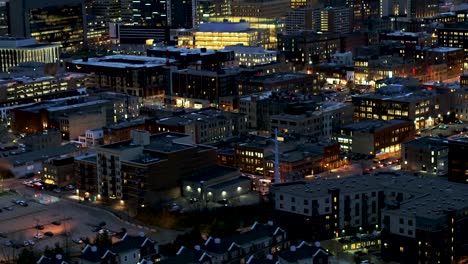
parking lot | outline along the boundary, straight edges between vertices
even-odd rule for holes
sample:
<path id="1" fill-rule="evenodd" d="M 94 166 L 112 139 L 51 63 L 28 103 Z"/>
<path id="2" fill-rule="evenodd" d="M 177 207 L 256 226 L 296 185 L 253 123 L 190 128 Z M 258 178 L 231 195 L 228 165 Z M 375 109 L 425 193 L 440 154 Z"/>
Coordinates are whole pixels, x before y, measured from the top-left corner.
<path id="1" fill-rule="evenodd" d="M 97 233 L 92 231 L 98 224 L 105 221 L 107 225 L 103 227 L 113 233 L 119 233 L 123 227 L 131 234 L 137 234 L 142 231 L 147 233 L 151 238 L 157 234 L 148 234 L 148 230 L 143 230 L 132 225 L 127 224 L 106 211 L 79 204 L 63 199 L 54 198 L 55 202 L 47 204 L 41 204 L 31 195 L 20 196 L 14 193 L 9 193 L 0 195 L 0 208 L 3 210 L 0 213 L 0 235 L 1 233 L 0 241 L 2 249 L 15 247 L 20 248 L 24 246 L 28 240 L 33 241 L 34 245 L 27 245 L 38 251 L 42 251 L 46 246 L 53 247 L 55 243 L 59 243 L 63 248 L 68 245 L 71 253 L 78 252 L 83 245 L 75 243 L 72 240 L 79 238 L 88 238 L 93 240 Z M 28 205 L 23 207 L 13 202 L 18 199 L 26 201 Z M 39 239 L 34 238 L 38 233 L 43 236 Z M 34 227 L 38 225 L 42 226 L 40 230 Z M 51 236 L 44 235 L 49 232 L 53 233 Z M 11 206 L 11 210 L 4 209 Z"/>

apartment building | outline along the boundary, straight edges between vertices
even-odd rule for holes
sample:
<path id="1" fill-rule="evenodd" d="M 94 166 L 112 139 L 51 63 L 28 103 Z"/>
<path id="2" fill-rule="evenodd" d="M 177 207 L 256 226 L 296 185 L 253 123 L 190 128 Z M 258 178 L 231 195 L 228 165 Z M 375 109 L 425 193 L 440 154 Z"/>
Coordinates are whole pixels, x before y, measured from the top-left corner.
<path id="1" fill-rule="evenodd" d="M 448 154 L 449 148 L 447 140 L 442 138 L 428 137 L 423 137 L 402 143 L 401 152 L 402 163 L 401 164 L 401 170 L 435 176 L 445 176 L 448 172 Z"/>

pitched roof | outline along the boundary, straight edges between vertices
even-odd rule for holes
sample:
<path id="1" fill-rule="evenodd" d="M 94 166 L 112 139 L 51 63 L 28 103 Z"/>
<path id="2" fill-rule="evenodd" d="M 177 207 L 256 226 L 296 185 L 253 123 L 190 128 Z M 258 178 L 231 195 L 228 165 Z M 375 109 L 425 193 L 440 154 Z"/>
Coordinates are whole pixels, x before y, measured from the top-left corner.
<path id="1" fill-rule="evenodd" d="M 38 264 L 69 264 L 63 260 L 61 255 L 57 255 L 56 257 L 51 258 L 45 257 L 47 256 L 42 255 L 40 259 L 35 263 Z"/>
<path id="2" fill-rule="evenodd" d="M 323 248 L 322 247 L 321 248 L 319 243 L 315 243 L 314 245 L 307 243 L 303 241 L 297 247 L 291 246 L 291 250 L 284 251 L 279 254 L 279 257 L 290 262 L 295 262 L 299 260 L 307 259 L 311 258 L 312 259 L 316 256 L 320 254 L 324 254 L 328 256 L 332 255 Z"/>
<path id="3" fill-rule="evenodd" d="M 94 246 L 87 244 L 83 250 L 81 256 L 78 258 L 83 259 L 92 262 L 97 262 L 107 258 L 113 255 L 115 255 L 116 254 L 107 249 L 101 249 L 95 246 Z"/>
<path id="4" fill-rule="evenodd" d="M 256 222 L 252 225 L 251 230 L 231 236 L 225 239 L 231 241 L 232 241 L 239 245 L 243 245 L 254 241 L 268 237 L 276 236 L 279 232 L 284 233 L 286 232 L 279 227 L 275 226 L 271 221 L 265 224 L 260 224 Z"/>
<path id="5" fill-rule="evenodd" d="M 155 242 L 148 238 L 143 234 L 141 234 L 137 236 L 132 236 L 125 234 L 121 239 L 119 242 L 113 244 L 110 248 L 111 251 L 117 253 L 124 252 L 128 250 L 135 249 L 139 249 L 145 245 L 146 243 L 150 243 L 154 244 Z"/>

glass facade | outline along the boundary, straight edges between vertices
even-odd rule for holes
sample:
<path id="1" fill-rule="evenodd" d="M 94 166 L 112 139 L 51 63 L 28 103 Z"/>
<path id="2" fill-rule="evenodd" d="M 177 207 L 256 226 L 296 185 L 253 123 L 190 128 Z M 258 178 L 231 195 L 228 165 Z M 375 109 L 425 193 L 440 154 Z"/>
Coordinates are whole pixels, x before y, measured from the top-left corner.
<path id="1" fill-rule="evenodd" d="M 29 10 L 29 20 L 31 36 L 39 42 L 61 43 L 64 51 L 80 49 L 83 45 L 84 36 L 83 5 L 78 3 L 79 4 L 70 4 L 59 6 L 54 6 L 39 8 L 33 8 Z"/>

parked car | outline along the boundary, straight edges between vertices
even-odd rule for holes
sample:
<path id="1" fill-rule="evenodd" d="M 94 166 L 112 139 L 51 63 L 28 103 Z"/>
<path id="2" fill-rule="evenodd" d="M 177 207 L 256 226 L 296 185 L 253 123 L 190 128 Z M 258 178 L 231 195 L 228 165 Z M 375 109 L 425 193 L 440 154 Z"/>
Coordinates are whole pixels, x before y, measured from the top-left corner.
<path id="1" fill-rule="evenodd" d="M 83 240 L 79 238 L 73 238 L 72 241 L 73 242 L 77 244 L 82 244 L 83 242 Z"/>
<path id="2" fill-rule="evenodd" d="M 36 233 L 38 234 L 34 235 L 34 238 L 37 239 L 42 239 L 44 235 L 40 233 Z"/>
<path id="3" fill-rule="evenodd" d="M 8 240 L 4 242 L 4 245 L 7 246 L 11 246 L 15 243 L 14 242 L 13 240 Z"/>
<path id="4" fill-rule="evenodd" d="M 39 230 L 43 230 L 44 228 L 44 226 L 42 225 L 37 225 L 36 224 L 35 229 Z"/>
<path id="5" fill-rule="evenodd" d="M 59 221 L 53 221 L 52 224 L 54 225 L 58 225 L 56 226 L 61 225 L 61 222 Z"/>
<path id="6" fill-rule="evenodd" d="M 43 234 L 46 236 L 52 237 L 54 234 L 52 233 L 54 232 L 48 231 Z"/>
<path id="7" fill-rule="evenodd" d="M 5 207 L 2 208 L 8 211 L 13 211 L 13 207 L 9 206 Z"/>

